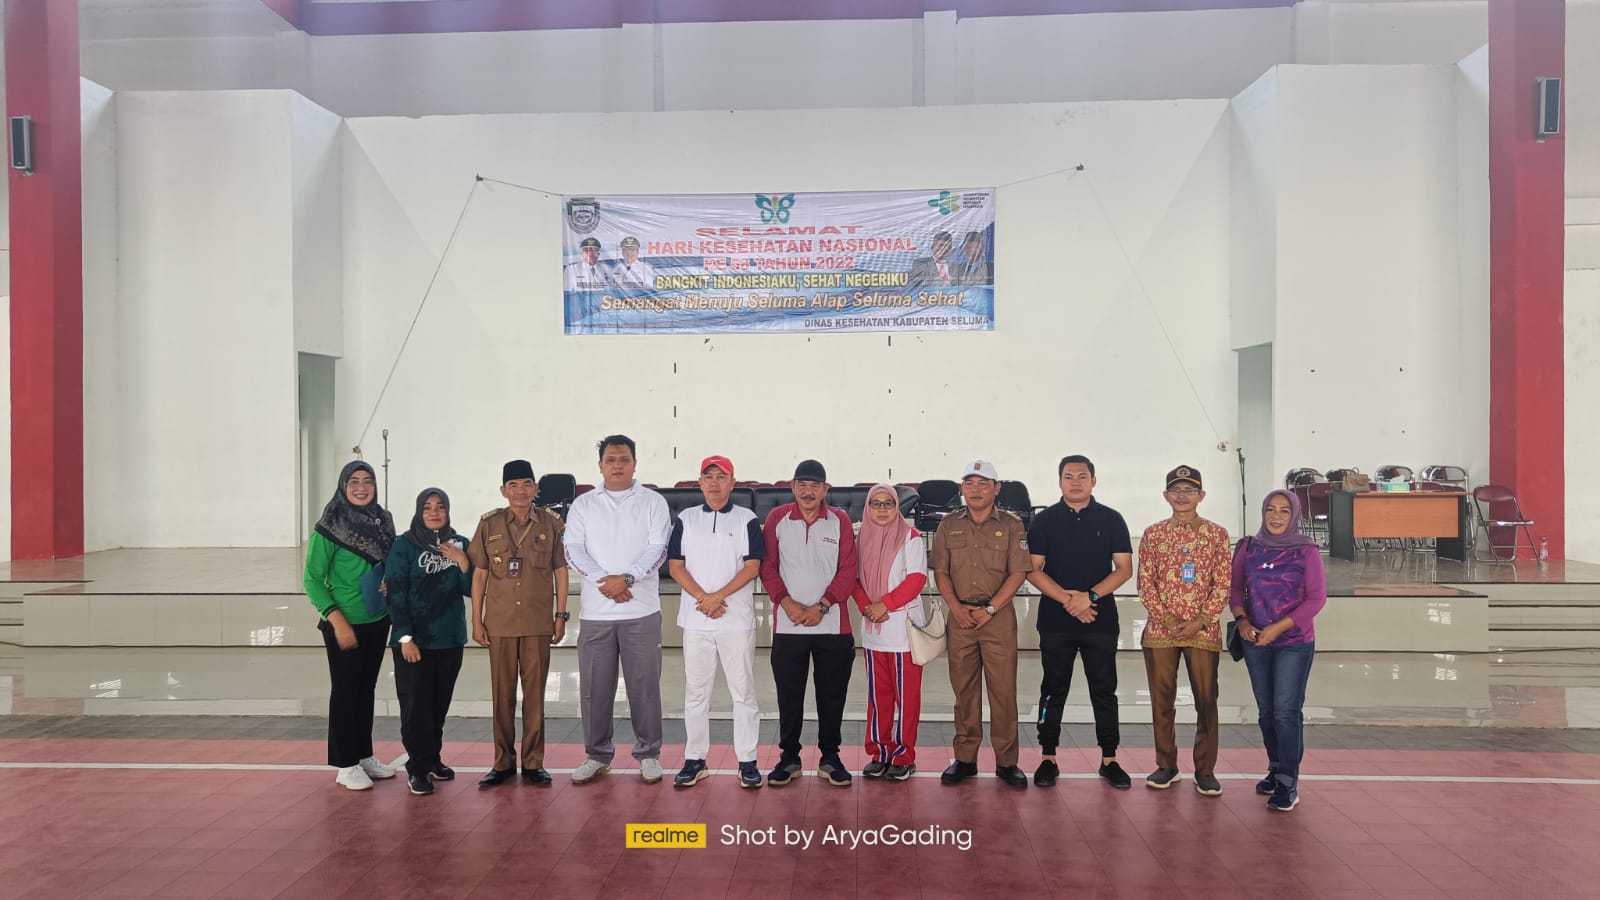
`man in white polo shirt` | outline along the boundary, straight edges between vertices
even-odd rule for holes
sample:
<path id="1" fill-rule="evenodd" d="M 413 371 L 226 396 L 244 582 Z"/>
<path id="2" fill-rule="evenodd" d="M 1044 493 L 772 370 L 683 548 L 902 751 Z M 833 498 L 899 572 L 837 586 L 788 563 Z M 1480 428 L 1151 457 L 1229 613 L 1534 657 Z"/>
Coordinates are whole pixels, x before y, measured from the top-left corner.
<path id="1" fill-rule="evenodd" d="M 800 751 L 807 680 L 814 664 L 818 723 L 819 775 L 834 786 L 849 787 L 852 777 L 839 758 L 843 713 L 855 656 L 849 617 L 842 606 L 852 593 L 857 573 L 857 555 L 851 521 L 846 511 L 825 504 L 828 487 L 824 466 L 816 460 L 804 460 L 795 470 L 792 486 L 795 501 L 772 510 L 764 525 L 765 554 L 761 570 L 762 582 L 773 603 L 774 637 L 770 656 L 779 708 L 781 758 L 768 777 L 769 786 L 786 786 L 801 770 Z"/>
<path id="2" fill-rule="evenodd" d="M 735 467 L 726 456 L 711 456 L 702 461 L 699 482 L 705 503 L 682 511 L 675 522 L 668 545 L 669 572 L 682 589 L 677 623 L 683 630 L 683 654 L 685 673 L 685 764 L 674 780 L 675 788 L 689 788 L 710 775 L 705 761 L 710 743 L 710 698 L 719 661 L 734 704 L 734 743 L 741 787 L 754 790 L 763 786 L 756 759 L 760 715 L 754 682 L 755 626 L 753 581 L 758 575 L 766 546 L 754 511 L 731 503 Z"/>
<path id="3" fill-rule="evenodd" d="M 579 640 L 580 702 L 587 759 L 573 772 L 573 783 L 584 784 L 609 771 L 614 752 L 613 719 L 619 664 L 625 682 L 635 743 L 633 753 L 646 783 L 657 783 L 663 778 L 659 758 L 662 741 L 661 674 L 661 611 L 658 570 L 663 561 L 671 526 L 670 512 L 664 497 L 635 481 L 635 442 L 623 435 L 610 435 L 598 442 L 603 486 L 578 497 L 569 509 L 565 539 L 568 563 L 582 578 Z"/>

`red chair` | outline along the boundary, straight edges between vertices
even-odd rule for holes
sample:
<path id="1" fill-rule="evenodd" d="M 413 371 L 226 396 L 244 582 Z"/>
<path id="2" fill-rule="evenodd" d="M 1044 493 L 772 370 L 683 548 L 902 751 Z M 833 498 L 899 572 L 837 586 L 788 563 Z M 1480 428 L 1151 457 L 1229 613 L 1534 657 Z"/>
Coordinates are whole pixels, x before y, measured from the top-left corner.
<path id="1" fill-rule="evenodd" d="M 679 480 L 672 486 L 675 488 L 697 488 L 699 484 L 698 480 Z"/>
<path id="2" fill-rule="evenodd" d="M 1328 538 L 1328 524 L 1330 501 L 1329 497 L 1335 486 L 1325 481 L 1303 486 L 1306 517 L 1310 524 L 1310 532 L 1315 540 L 1320 535 L 1320 540 L 1325 543 Z"/>
<path id="3" fill-rule="evenodd" d="M 1506 562 L 1516 560 L 1522 546 L 1518 531 L 1527 539 L 1526 545 L 1532 557 L 1537 557 L 1537 546 L 1530 531 L 1534 521 L 1525 516 L 1513 491 L 1504 485 L 1481 485 L 1472 491 L 1479 531 L 1484 535 L 1490 557 L 1484 558 L 1474 545 L 1474 557 L 1484 561 Z"/>
<path id="4" fill-rule="evenodd" d="M 574 496 L 579 496 L 594 489 L 594 485 L 590 484 L 580 484 L 576 486 Z"/>

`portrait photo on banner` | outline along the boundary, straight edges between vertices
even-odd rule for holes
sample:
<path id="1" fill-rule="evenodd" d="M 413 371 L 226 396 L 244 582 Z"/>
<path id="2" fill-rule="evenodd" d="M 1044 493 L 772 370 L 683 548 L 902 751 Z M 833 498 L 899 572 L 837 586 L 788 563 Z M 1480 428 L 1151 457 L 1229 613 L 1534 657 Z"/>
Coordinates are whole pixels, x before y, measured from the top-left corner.
<path id="1" fill-rule="evenodd" d="M 995 192 L 994 188 L 864 192 L 563 196 L 563 318 L 567 334 L 858 332 L 990 330 L 994 327 Z"/>

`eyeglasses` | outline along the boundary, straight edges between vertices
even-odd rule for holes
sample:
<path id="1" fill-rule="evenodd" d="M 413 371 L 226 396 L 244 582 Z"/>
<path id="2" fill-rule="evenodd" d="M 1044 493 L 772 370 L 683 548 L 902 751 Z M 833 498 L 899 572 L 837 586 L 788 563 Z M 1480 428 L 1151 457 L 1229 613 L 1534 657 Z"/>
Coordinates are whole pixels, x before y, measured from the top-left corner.
<path id="1" fill-rule="evenodd" d="M 893 509 L 898 507 L 898 503 L 891 501 L 873 501 L 868 503 L 868 506 L 873 509 Z"/>
<path id="2" fill-rule="evenodd" d="M 1180 489 L 1169 489 L 1167 493 L 1177 496 L 1191 496 L 1200 494 L 1202 492 L 1197 489 L 1191 488 L 1184 488 Z"/>

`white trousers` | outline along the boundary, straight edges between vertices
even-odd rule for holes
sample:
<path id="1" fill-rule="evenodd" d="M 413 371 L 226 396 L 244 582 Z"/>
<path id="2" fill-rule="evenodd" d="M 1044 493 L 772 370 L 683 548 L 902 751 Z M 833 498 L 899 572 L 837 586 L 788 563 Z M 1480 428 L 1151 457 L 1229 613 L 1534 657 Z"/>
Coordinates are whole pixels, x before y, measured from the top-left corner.
<path id="1" fill-rule="evenodd" d="M 709 750 L 711 694 L 719 661 L 733 702 L 734 747 L 738 761 L 747 763 L 756 759 L 760 718 L 754 681 L 755 631 L 750 629 L 724 632 L 684 630 L 683 635 L 683 655 L 686 680 L 685 697 L 686 759 L 705 759 Z"/>

